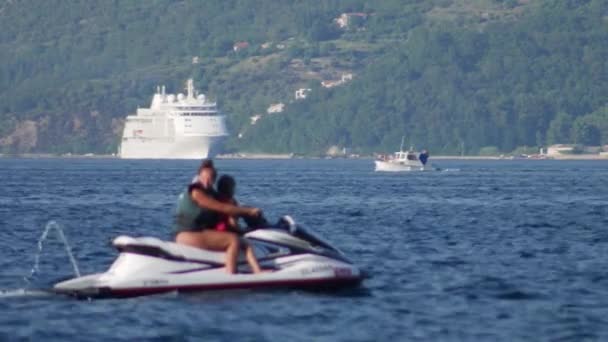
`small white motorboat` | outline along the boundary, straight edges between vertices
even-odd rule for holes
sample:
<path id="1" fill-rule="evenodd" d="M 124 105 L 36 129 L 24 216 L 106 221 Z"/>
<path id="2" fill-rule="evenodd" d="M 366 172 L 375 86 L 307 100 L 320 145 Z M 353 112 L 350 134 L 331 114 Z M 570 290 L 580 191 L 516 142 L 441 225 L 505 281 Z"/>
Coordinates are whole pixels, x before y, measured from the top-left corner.
<path id="1" fill-rule="evenodd" d="M 400 149 L 401 150 L 391 155 L 378 155 L 375 161 L 375 171 L 397 172 L 404 171 L 431 171 L 436 170 L 428 161 L 429 155 L 427 151 L 423 150 L 419 152 L 415 151 L 411 148 L 407 151 L 403 151 L 403 138 Z"/>

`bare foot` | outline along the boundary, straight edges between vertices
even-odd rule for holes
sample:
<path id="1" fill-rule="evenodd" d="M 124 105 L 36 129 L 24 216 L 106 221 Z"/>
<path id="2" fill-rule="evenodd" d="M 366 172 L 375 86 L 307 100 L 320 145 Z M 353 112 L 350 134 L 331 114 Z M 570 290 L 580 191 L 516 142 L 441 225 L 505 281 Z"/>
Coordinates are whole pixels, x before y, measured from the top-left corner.
<path id="1" fill-rule="evenodd" d="M 270 273 L 274 271 L 275 270 L 269 269 L 261 269 L 254 271 L 254 274 L 265 273 Z"/>

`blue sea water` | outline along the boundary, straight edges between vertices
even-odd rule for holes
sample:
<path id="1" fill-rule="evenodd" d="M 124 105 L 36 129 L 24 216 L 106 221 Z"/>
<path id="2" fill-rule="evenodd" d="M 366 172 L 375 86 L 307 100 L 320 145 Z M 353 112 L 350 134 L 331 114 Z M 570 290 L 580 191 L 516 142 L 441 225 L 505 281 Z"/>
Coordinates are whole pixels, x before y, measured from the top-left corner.
<path id="1" fill-rule="evenodd" d="M 62 340 L 329 341 L 482 340 L 487 341 L 608 340 L 608 161 L 457 161 L 437 161 L 447 171 L 423 173 L 375 173 L 372 160 L 216 160 L 220 172 L 234 175 L 238 182 L 237 195 L 242 203 L 262 207 L 269 218 L 289 213 L 304 226 L 326 237 L 372 276 L 358 289 L 327 293 L 296 290 L 232 291 L 166 295 L 114 300 L 79 300 L 38 291 L 74 275 L 63 243 L 52 233 L 44 242 L 38 271 L 27 281 L 35 262 L 40 235 L 51 219 L 62 226 L 83 275 L 105 270 L 117 255 L 108 243 L 119 234 L 142 235 L 168 238 L 176 195 L 187 185 L 197 167 L 196 161 L 133 161 L 110 159 L 0 159 L 0 340 Z"/>

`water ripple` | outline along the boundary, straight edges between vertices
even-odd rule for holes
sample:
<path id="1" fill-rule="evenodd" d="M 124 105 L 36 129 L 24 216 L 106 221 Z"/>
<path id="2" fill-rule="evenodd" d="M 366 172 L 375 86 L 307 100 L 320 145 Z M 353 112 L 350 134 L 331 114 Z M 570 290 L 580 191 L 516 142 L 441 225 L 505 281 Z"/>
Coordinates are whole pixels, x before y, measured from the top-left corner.
<path id="1" fill-rule="evenodd" d="M 175 198 L 192 177 L 197 161 L 137 161 L 90 159 L 0 159 L 0 224 L 2 228 L 0 268 L 0 340 L 144 340 L 267 341 L 473 340 L 500 341 L 527 340 L 608 340 L 608 278 L 604 271 L 608 254 L 608 198 L 608 161 L 442 161 L 442 167 L 459 172 L 395 174 L 375 173 L 370 160 L 217 160 L 219 170 L 237 178 L 240 202 L 261 207 L 270 218 L 288 214 L 335 244 L 371 275 L 360 289 L 334 293 L 294 291 L 237 291 L 167 295 L 121 300 L 77 301 L 38 290 L 73 274 L 62 243 L 50 237 L 41 255 L 39 271 L 28 289 L 22 279 L 32 270 L 37 240 L 47 222 L 54 219 L 63 226 L 82 273 L 93 273 L 107 268 L 116 255 L 109 242 L 120 233 L 169 238 Z"/>

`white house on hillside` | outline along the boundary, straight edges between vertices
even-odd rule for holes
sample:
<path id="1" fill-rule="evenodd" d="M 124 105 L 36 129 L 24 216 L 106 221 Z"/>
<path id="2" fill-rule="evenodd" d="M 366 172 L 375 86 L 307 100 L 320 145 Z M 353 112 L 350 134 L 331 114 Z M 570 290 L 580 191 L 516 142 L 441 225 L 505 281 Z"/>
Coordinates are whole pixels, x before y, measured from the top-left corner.
<path id="1" fill-rule="evenodd" d="M 348 27 L 350 22 L 350 18 L 354 17 L 358 17 L 364 19 L 366 19 L 368 15 L 367 13 L 355 12 L 351 13 L 342 13 L 339 17 L 334 19 L 334 21 L 338 26 L 339 27 L 344 29 Z"/>
<path id="2" fill-rule="evenodd" d="M 341 85 L 342 84 L 353 79 L 353 74 L 351 73 L 346 73 L 342 75 L 340 80 L 325 80 L 321 82 L 321 85 L 326 88 L 330 88 Z"/>
<path id="3" fill-rule="evenodd" d="M 301 99 L 305 99 L 307 96 L 312 90 L 313 89 L 307 88 L 301 88 L 295 91 L 295 99 L 297 100 Z"/>
<path id="4" fill-rule="evenodd" d="M 278 103 L 276 104 L 272 104 L 268 107 L 267 112 L 269 114 L 275 113 L 279 113 L 283 112 L 285 105 L 282 103 Z"/>
<path id="5" fill-rule="evenodd" d="M 572 153 L 574 150 L 574 145 L 564 144 L 556 144 L 554 145 L 548 146 L 546 149 L 546 155 L 551 156 L 555 156 L 559 155 Z"/>
<path id="6" fill-rule="evenodd" d="M 261 118 L 261 115 L 259 114 L 257 114 L 250 117 L 250 123 L 251 125 L 255 125 L 257 121 Z"/>
<path id="7" fill-rule="evenodd" d="M 236 52 L 240 51 L 241 50 L 245 49 L 249 47 L 249 43 L 244 41 L 240 42 L 236 42 L 233 46 L 233 51 Z"/>

